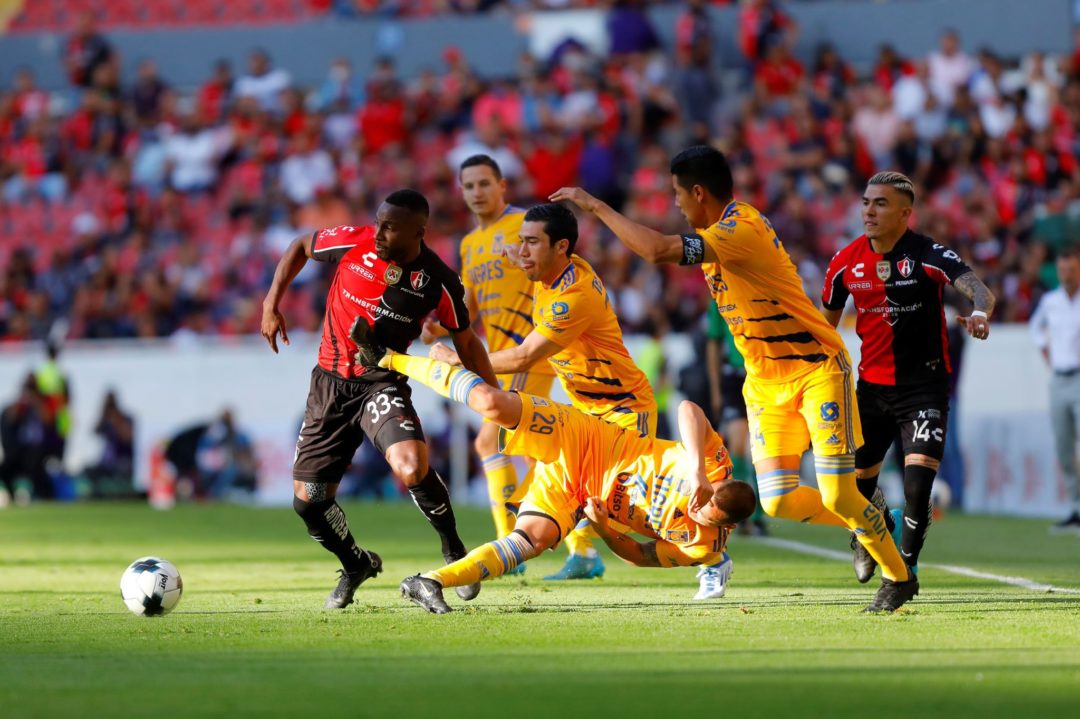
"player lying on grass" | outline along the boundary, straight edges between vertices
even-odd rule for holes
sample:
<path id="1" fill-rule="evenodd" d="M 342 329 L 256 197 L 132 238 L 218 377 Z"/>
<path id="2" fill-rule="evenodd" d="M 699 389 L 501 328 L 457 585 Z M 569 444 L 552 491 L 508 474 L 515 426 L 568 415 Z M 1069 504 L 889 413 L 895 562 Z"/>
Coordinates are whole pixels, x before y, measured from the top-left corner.
<path id="1" fill-rule="evenodd" d="M 512 533 L 474 549 L 464 558 L 433 571 L 405 579 L 401 585 L 402 595 L 433 613 L 450 612 L 441 590 L 498 577 L 559 543 L 584 513 L 591 519 L 598 533 L 616 555 L 637 566 L 666 567 L 714 564 L 722 558 L 727 538 L 734 525 L 752 514 L 757 500 L 750 485 L 731 479 L 731 461 L 721 441 L 697 405 L 683 401 L 678 412 L 681 443 L 640 436 L 575 409 L 543 398 L 499 389 L 485 383 L 477 374 L 444 362 L 387 351 L 372 344 L 365 323 L 358 323 L 353 337 L 359 348 L 358 361 L 405 374 L 451 399 L 463 403 L 502 428 L 500 440 L 505 454 L 529 456 L 537 460 L 533 483 L 520 508 Z M 652 539 L 641 543 L 624 534 L 630 530 Z"/>

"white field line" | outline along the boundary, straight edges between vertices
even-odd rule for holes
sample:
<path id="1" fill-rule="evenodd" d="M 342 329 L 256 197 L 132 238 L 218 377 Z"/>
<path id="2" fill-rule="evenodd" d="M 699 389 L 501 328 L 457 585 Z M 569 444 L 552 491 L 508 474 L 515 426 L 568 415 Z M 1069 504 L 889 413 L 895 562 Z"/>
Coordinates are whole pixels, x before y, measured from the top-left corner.
<path id="1" fill-rule="evenodd" d="M 993 581 L 1045 593 L 1075 594 L 1080 596 L 1080 589 L 1061 587 L 1037 582 L 1021 577 L 1014 577 L 982 572 L 968 567 L 931 563 L 920 563 L 920 566 L 940 570 L 954 574 Z M 754 538 L 755 542 L 814 556 L 850 562 L 852 553 L 822 548 L 801 542 L 770 537 Z"/>

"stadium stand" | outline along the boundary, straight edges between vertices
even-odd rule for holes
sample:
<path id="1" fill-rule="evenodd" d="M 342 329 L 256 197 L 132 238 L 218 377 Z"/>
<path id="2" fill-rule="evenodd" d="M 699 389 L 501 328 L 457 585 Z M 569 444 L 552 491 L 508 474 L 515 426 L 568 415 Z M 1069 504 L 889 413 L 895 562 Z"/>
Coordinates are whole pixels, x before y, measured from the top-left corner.
<path id="1" fill-rule="evenodd" d="M 734 163 L 738 194 L 766 211 L 816 296 L 820 288 L 820 269 L 840 244 L 861 233 L 858 214 L 862 184 L 876 169 L 897 169 L 915 178 L 922 198 L 917 223 L 930 235 L 948 241 L 996 292 L 1003 320 L 1022 321 L 1053 281 L 1053 250 L 1080 235 L 1080 45 L 1068 56 L 999 57 L 989 50 L 966 47 L 962 34 L 926 56 L 910 57 L 884 46 L 875 65 L 855 68 L 845 61 L 843 47 L 821 47 L 810 64 L 791 53 L 796 23 L 772 0 L 745 3 L 737 30 L 745 65 L 718 75 L 710 61 L 713 32 L 704 3 L 692 3 L 677 17 L 673 47 L 654 47 L 647 18 L 632 4 L 617 3 L 617 33 L 641 41 L 620 43 L 620 57 L 599 57 L 570 42 L 542 60 L 523 55 L 517 68 L 472 67 L 449 45 L 440 68 L 403 78 L 389 59 L 366 78 L 354 77 L 346 59 L 334 63 L 318 86 L 296 86 L 285 62 L 253 57 L 244 69 L 222 62 L 200 87 L 172 87 L 167 72 L 148 63 L 126 78 L 106 38 L 110 28 L 291 21 L 328 13 L 373 12 L 407 16 L 514 9 L 522 2 L 308 2 L 301 0 L 250 0 L 234 3 L 43 0 L 23 4 L 9 31 L 71 31 L 77 18 L 93 17 L 89 30 L 107 49 L 86 60 L 68 92 L 44 92 L 24 69 L 0 96 L 0 342 L 42 339 L 59 316 L 70 319 L 70 337 L 168 336 L 178 331 L 227 335 L 258 331 L 260 300 L 279 254 L 291 238 L 320 226 L 368 222 L 379 199 L 393 189 L 412 185 L 427 194 L 433 209 L 428 242 L 450 262 L 470 220 L 455 188 L 455 164 L 476 150 L 495 154 L 514 183 L 511 195 L 519 205 L 576 182 L 647 224 L 677 231 L 684 225 L 672 202 L 666 158 L 687 143 L 709 141 L 723 148 Z M 692 327 L 703 314 L 706 298 L 696 275 L 641 264 L 585 217 L 582 250 L 607 282 L 628 332 L 662 322 L 676 331 Z M 312 269 L 285 308 L 299 327 L 318 329 L 327 277 Z"/>

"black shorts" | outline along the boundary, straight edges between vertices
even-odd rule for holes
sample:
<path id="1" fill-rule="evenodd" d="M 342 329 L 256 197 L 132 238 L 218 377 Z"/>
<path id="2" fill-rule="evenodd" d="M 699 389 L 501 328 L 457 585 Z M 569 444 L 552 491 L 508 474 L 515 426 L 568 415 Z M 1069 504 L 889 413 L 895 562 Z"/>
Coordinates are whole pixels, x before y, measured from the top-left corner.
<path id="1" fill-rule="evenodd" d="M 859 380 L 856 392 L 864 443 L 856 452 L 856 467 L 862 469 L 871 467 L 882 461 L 895 440 L 899 435 L 904 455 L 923 454 L 939 460 L 943 457 L 949 407 L 948 386 L 940 383 L 902 386 L 891 386 L 868 383 Z"/>
<path id="2" fill-rule="evenodd" d="M 292 475 L 295 481 L 338 483 L 366 435 L 380 453 L 385 455 L 386 449 L 397 442 L 408 440 L 425 441 L 421 425 L 411 402 L 411 390 L 405 381 L 382 381 L 346 380 L 317 367 L 313 370 L 304 418 L 297 443 Z"/>
<path id="3" fill-rule="evenodd" d="M 743 392 L 746 375 L 744 371 L 725 364 L 722 370 L 720 387 L 721 391 L 722 407 L 720 421 L 721 426 L 738 419 L 747 420 L 747 409 Z"/>

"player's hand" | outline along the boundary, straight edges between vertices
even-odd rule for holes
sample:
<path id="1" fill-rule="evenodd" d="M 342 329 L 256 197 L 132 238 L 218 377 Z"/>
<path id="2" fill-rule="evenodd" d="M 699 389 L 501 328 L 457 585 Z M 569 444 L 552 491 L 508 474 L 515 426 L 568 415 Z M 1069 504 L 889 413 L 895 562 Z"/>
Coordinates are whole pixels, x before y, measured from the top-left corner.
<path id="1" fill-rule="evenodd" d="M 607 526 L 610 516 L 604 503 L 598 497 L 589 497 L 586 501 L 584 512 L 587 518 L 594 524 L 602 528 Z"/>
<path id="2" fill-rule="evenodd" d="M 583 189 L 576 187 L 563 187 L 550 195 L 549 200 L 553 202 L 566 201 L 571 202 L 583 210 L 590 212 L 594 212 L 600 207 L 602 203 Z"/>
<path id="3" fill-rule="evenodd" d="M 430 345 L 438 339 L 449 334 L 442 325 L 436 320 L 429 317 L 423 322 L 420 338 L 423 343 Z"/>
<path id="4" fill-rule="evenodd" d="M 460 365 L 461 361 L 458 353 L 443 343 L 434 343 L 429 352 L 429 357 L 434 360 L 446 362 L 453 365 Z"/>
<path id="5" fill-rule="evenodd" d="M 283 344 L 288 346 L 290 342 L 287 335 L 285 319 L 278 309 L 264 308 L 261 324 L 261 334 L 267 341 L 270 347 L 274 353 L 278 353 L 277 336 L 280 333 Z"/>
<path id="6" fill-rule="evenodd" d="M 990 332 L 989 319 L 977 315 L 975 316 L 958 316 L 957 320 L 967 331 L 972 338 L 984 340 L 988 338 Z"/>
<path id="7" fill-rule="evenodd" d="M 714 487 L 702 473 L 700 476 L 696 477 L 689 497 L 688 508 L 690 512 L 698 512 L 711 501 L 714 493 Z"/>

